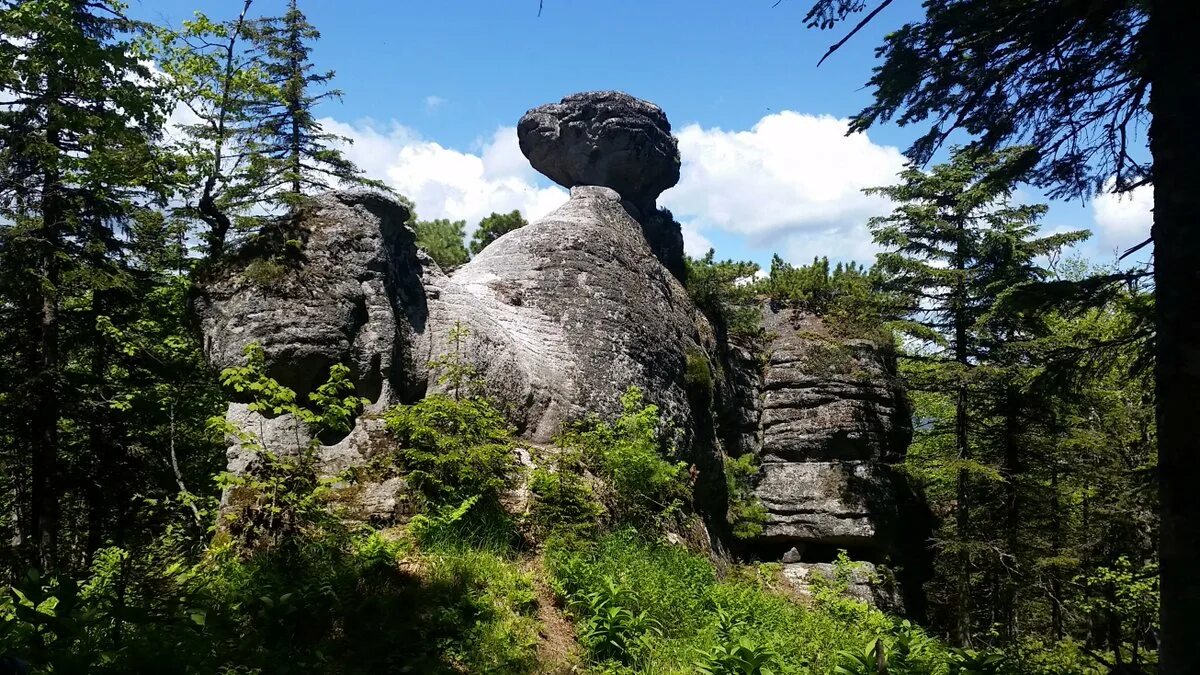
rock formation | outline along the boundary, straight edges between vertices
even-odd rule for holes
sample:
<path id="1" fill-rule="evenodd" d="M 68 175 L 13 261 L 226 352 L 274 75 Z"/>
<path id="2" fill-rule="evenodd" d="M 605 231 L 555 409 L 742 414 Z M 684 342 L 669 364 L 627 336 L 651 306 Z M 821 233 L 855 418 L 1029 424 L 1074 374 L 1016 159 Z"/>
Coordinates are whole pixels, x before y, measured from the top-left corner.
<path id="1" fill-rule="evenodd" d="M 603 91 L 573 94 L 562 99 L 560 103 L 534 107 L 522 117 L 518 125 L 518 138 L 521 150 L 537 170 L 564 187 L 602 186 L 611 188 L 632 205 L 628 212 L 642 225 L 646 239 L 655 253 L 671 272 L 681 279 L 683 272 L 682 231 L 669 212 L 658 208 L 655 202 L 660 194 L 677 183 L 680 175 L 680 157 L 677 144 L 666 116 L 658 106 L 621 92 Z"/>
<path id="2" fill-rule="evenodd" d="M 911 432 L 906 400 L 894 374 L 894 358 L 869 340 L 842 339 L 832 336 L 820 320 L 795 310 L 767 308 L 763 313 L 765 330 L 770 337 L 760 388 L 760 413 L 762 477 L 756 492 L 770 514 L 764 538 L 798 544 L 819 544 L 864 549 L 888 549 L 891 535 L 884 528 L 893 518 L 890 480 L 886 465 L 903 457 Z"/>
<path id="3" fill-rule="evenodd" d="M 334 363 L 348 364 L 358 394 L 372 401 L 348 436 L 341 439 L 322 439 L 316 454 L 324 472 L 331 476 L 348 467 L 362 464 L 374 449 L 387 442 L 377 413 L 402 400 L 412 399 L 423 360 L 414 360 L 413 337 L 425 330 L 427 308 L 419 272 L 433 261 L 416 249 L 412 232 L 405 225 L 409 211 L 392 199 L 366 192 L 326 193 L 310 202 L 291 232 L 299 243 L 283 261 L 265 253 L 287 249 L 282 241 L 251 240 L 225 265 L 211 274 L 193 303 L 204 337 L 205 355 L 217 369 L 245 363 L 244 347 L 255 342 L 263 348 L 268 375 L 296 391 L 300 401 L 327 377 Z M 238 428 L 260 435 L 263 446 L 275 452 L 293 452 L 312 441 L 304 427 L 289 415 L 266 419 L 239 402 L 230 403 L 226 418 Z M 388 518 L 396 516 L 398 486 L 362 485 L 364 518 Z M 235 473 L 246 470 L 254 459 L 231 437 L 228 468 Z M 279 237 L 277 228 L 266 228 L 262 237 Z"/>
<path id="4" fill-rule="evenodd" d="M 318 457 L 326 474 L 361 465 L 390 443 L 378 414 L 386 408 L 442 389 L 427 363 L 450 350 L 475 367 L 487 392 L 529 442 L 546 442 L 567 422 L 589 413 L 612 414 L 626 388 L 637 385 L 679 432 L 678 447 L 697 468 L 697 503 L 720 534 L 727 504 L 721 456 L 756 452 L 762 463 L 755 493 L 769 513 L 763 536 L 748 547 L 776 561 L 787 551 L 789 565 L 827 564 L 839 547 L 874 563 L 905 555 L 905 541 L 924 544 L 911 492 L 890 465 L 902 458 L 910 433 L 907 407 L 890 352 L 869 341 L 837 338 L 816 318 L 788 309 L 765 308 L 766 352 L 719 341 L 680 283 L 683 258 L 678 224 L 654 203 L 661 192 L 678 181 L 680 158 L 665 114 L 652 104 L 615 92 L 578 94 L 532 110 L 521 119 L 518 140 L 535 168 L 572 190 L 568 201 L 547 217 L 500 237 L 466 264 L 447 274 L 415 246 L 406 208 L 388 197 L 364 193 L 332 193 L 314 199 L 293 223 L 269 228 L 208 278 L 196 303 L 207 355 L 218 368 L 243 363 L 243 347 L 255 341 L 263 347 L 269 373 L 302 397 L 323 381 L 334 363 L 349 364 L 358 392 L 372 401 L 346 437 L 316 439 Z M 299 423 L 286 415 L 268 420 L 234 402 L 226 415 L 235 426 L 261 434 L 271 448 L 285 451 L 312 443 Z M 360 516 L 380 520 L 403 518 L 407 511 L 403 479 L 354 486 Z M 255 459 L 231 438 L 229 469 L 243 472 Z M 468 335 L 456 343 L 450 336 L 461 325 Z"/>
<path id="5" fill-rule="evenodd" d="M 502 236 L 448 278 L 433 269 L 425 279 L 431 319 L 424 348 L 430 356 L 448 351 L 448 331 L 459 321 L 469 329 L 468 352 L 494 399 L 510 403 L 518 428 L 534 441 L 548 441 L 566 422 L 590 412 L 613 412 L 620 396 L 629 386 L 638 386 L 661 407 L 667 419 L 687 431 L 694 421 L 685 390 L 684 373 L 688 352 L 704 353 L 703 335 L 711 332 L 680 284 L 652 254 L 637 222 L 630 216 L 617 193 L 603 186 L 574 186 L 568 202 L 543 219 Z"/>

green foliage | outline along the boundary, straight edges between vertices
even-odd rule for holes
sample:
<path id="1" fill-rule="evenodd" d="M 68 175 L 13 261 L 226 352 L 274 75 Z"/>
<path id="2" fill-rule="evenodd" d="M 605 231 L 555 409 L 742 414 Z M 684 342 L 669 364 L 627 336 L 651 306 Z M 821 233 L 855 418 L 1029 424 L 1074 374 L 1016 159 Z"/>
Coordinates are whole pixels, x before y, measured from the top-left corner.
<path id="1" fill-rule="evenodd" d="M 473 394 L 478 387 L 479 377 L 476 367 L 464 358 L 464 346 L 471 332 L 459 321 L 457 321 L 447 334 L 451 350 L 428 362 L 428 367 L 437 374 L 437 383 L 449 389 L 456 401 L 467 394 Z"/>
<path id="2" fill-rule="evenodd" d="M 813 607 L 803 606 L 774 591 L 774 577 L 762 569 L 734 570 L 721 580 L 709 559 L 679 547 L 657 543 L 628 530 L 607 534 L 592 544 L 554 545 L 546 550 L 546 563 L 553 587 L 582 622 L 588 620 L 592 598 L 626 609 L 636 621 L 656 628 L 617 643 L 627 645 L 621 662 L 635 664 L 637 672 L 694 672 L 701 666 L 720 672 L 820 673 L 833 671 L 837 650 L 849 650 L 890 630 L 894 622 L 878 612 L 845 597 L 819 599 Z"/>
<path id="3" fill-rule="evenodd" d="M 265 354 L 260 345 L 252 343 L 245 347 L 246 365 L 227 368 L 221 373 L 221 383 L 236 395 L 247 400 L 249 410 L 265 417 L 289 414 L 312 435 L 312 440 L 298 451 L 290 452 L 268 446 L 262 434 L 236 426 L 222 417 L 214 417 L 210 423 L 228 436 L 237 438 L 242 450 L 253 454 L 255 461 L 250 471 L 239 474 L 223 473 L 219 482 L 229 493 L 229 507 L 223 515 L 225 527 L 247 545 L 275 545 L 309 528 L 338 529 L 328 511 L 331 484 L 337 479 L 318 476 L 314 453 L 322 433 L 347 433 L 366 400 L 353 395 L 354 385 L 349 379 L 349 368 L 338 363 L 331 367 L 329 379 L 308 395 L 311 408 L 299 405 L 294 391 L 280 384 L 266 373 Z"/>
<path id="4" fill-rule="evenodd" d="M 644 610 L 635 612 L 627 607 L 638 602 L 632 591 L 621 587 L 610 577 L 604 577 L 599 587 L 594 590 L 582 593 L 572 600 L 572 612 L 581 619 L 580 638 L 595 661 L 615 661 L 629 665 L 637 656 L 638 650 L 650 640 L 663 634 L 661 628 Z"/>
<path id="5" fill-rule="evenodd" d="M 537 468 L 531 473 L 529 487 L 535 499 L 528 519 L 535 535 L 544 541 L 552 536 L 587 539 L 596 534 L 606 513 L 590 484 L 581 474 L 582 466 L 580 461 L 569 461 L 559 457 L 553 470 L 541 467 Z"/>
<path id="6" fill-rule="evenodd" d="M 831 269 L 827 258 L 815 258 L 811 265 L 793 266 L 775 254 L 772 259 L 769 274 L 754 284 L 755 291 L 768 297 L 775 303 L 801 309 L 821 316 L 829 328 L 839 335 L 854 337 L 877 334 L 888 311 L 888 299 L 882 288 L 883 276 L 876 267 L 869 270 L 853 262 L 839 263 Z"/>
<path id="7" fill-rule="evenodd" d="M 754 481 L 759 472 L 759 463 L 756 455 L 748 453 L 736 458 L 726 458 L 725 463 L 725 472 L 729 505 L 729 513 L 734 536 L 740 539 L 753 539 L 762 534 L 767 517 L 766 509 L 754 494 Z"/>
<path id="8" fill-rule="evenodd" d="M 690 396 L 699 403 L 707 405 L 713 400 L 714 392 L 714 385 L 710 362 L 707 356 L 702 350 L 689 347 L 686 352 L 685 359 L 685 385 Z"/>
<path id="9" fill-rule="evenodd" d="M 761 331 L 761 316 L 758 300 L 752 283 L 760 267 L 755 263 L 743 261 L 715 261 L 715 250 L 711 249 L 701 258 L 686 258 L 685 286 L 693 302 L 717 329 L 735 337 L 749 338 L 757 336 Z"/>
<path id="10" fill-rule="evenodd" d="M 413 224 L 417 246 L 427 252 L 442 269 L 449 269 L 464 264 L 470 259 L 470 254 L 464 243 L 466 221 L 452 221 L 445 219 L 436 219 L 429 221 L 417 221 Z"/>
<path id="11" fill-rule="evenodd" d="M 288 266 L 275 257 L 252 260 L 243 270 L 242 274 L 247 280 L 259 287 L 270 287 L 282 281 L 286 276 L 289 270 Z"/>
<path id="12" fill-rule="evenodd" d="M 510 483 L 517 469 L 511 428 L 499 412 L 486 399 L 471 397 L 456 400 L 447 396 L 434 394 L 414 404 L 398 406 L 388 411 L 385 416 L 387 427 L 398 442 L 397 459 L 408 480 L 434 505 L 457 504 L 472 497 L 479 496 L 493 502 Z"/>
<path id="13" fill-rule="evenodd" d="M 179 559 L 150 566 L 134 579 L 128 573 L 148 563 L 116 548 L 106 551 L 83 584 L 50 583 L 33 577 L 9 589 L 0 604 L 0 658 L 19 658 L 38 672 L 128 673 L 155 672 L 210 674 L 237 672 L 308 673 L 380 673 L 404 669 L 432 673 L 477 672 L 530 673 L 535 665 L 537 630 L 535 593 L 530 577 L 496 554 L 477 551 L 406 556 L 402 546 L 375 533 L 346 539 L 314 538 L 241 557 L 228 547 L 214 546 L 194 564 Z"/>
<path id="14" fill-rule="evenodd" d="M 662 440 L 662 432 L 657 405 L 643 405 L 642 391 L 632 386 L 621 398 L 622 414 L 612 423 L 592 418 L 563 433 L 557 442 L 561 448 L 580 452 L 584 462 L 603 479 L 612 492 L 609 508 L 615 518 L 628 522 L 650 522 L 685 505 L 689 497 L 686 475 L 686 463 L 667 460 L 670 452 Z"/>
<path id="15" fill-rule="evenodd" d="M 527 225 L 528 223 L 517 209 L 507 213 L 493 213 L 481 220 L 472 237 L 470 244 L 470 252 L 472 256 L 477 255 L 488 245 L 503 235 Z"/>
<path id="16" fill-rule="evenodd" d="M 772 650 L 756 643 L 748 637 L 733 638 L 733 634 L 739 630 L 740 616 L 717 607 L 715 611 L 717 618 L 716 637 L 720 642 L 707 649 L 697 649 L 697 658 L 694 664 L 696 671 L 703 675 L 773 675 L 780 667 L 780 656 Z"/>
<path id="17" fill-rule="evenodd" d="M 253 126 L 252 156 L 253 178 L 260 196 L 259 202 L 281 206 L 290 214 L 296 213 L 306 196 L 314 192 L 349 185 L 389 190 L 382 182 L 369 178 L 336 146 L 349 143 L 351 139 L 325 132 L 315 113 L 316 107 L 325 100 L 341 98 L 342 93 L 335 89 L 324 89 L 334 77 L 333 71 L 318 71 L 311 59 L 312 45 L 321 35 L 299 8 L 296 0 L 291 0 L 282 16 L 255 19 L 244 26 L 245 33 L 253 48 L 254 59 L 252 68 L 260 72 L 261 86 L 254 91 L 268 94 L 254 99 L 247 107 Z"/>

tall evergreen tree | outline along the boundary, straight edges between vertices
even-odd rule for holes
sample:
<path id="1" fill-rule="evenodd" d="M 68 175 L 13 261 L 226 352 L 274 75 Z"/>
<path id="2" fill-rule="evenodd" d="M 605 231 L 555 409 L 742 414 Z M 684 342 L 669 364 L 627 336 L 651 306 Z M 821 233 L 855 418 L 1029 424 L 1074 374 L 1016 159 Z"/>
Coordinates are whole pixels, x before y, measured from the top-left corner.
<path id="1" fill-rule="evenodd" d="M 58 549 L 60 482 L 59 428 L 62 405 L 64 363 L 61 313 L 68 283 L 86 284 L 106 276 L 112 284 L 120 272 L 110 264 L 121 243 L 116 231 L 146 204 L 165 195 L 164 176 L 154 148 L 164 117 L 163 99 L 147 83 L 152 75 L 130 37 L 139 27 L 122 15 L 122 4 L 107 0 L 7 0 L 0 4 L 0 87 L 12 97 L 0 106 L 0 221 L 5 253 L 23 258 L 26 264 L 5 269 L 5 274 L 20 275 L 18 297 L 5 298 L 20 312 L 26 333 L 19 340 L 26 374 L 17 385 L 29 422 L 16 442 L 30 448 L 30 491 L 23 526 L 36 563 L 45 570 L 55 568 Z"/>
<path id="2" fill-rule="evenodd" d="M 260 189 L 268 201 L 294 211 L 308 192 L 347 185 L 386 189 L 381 182 L 368 178 L 334 145 L 351 142 L 346 138 L 325 132 L 315 115 L 315 107 L 325 100 L 342 98 L 341 90 L 324 88 L 333 80 L 334 71 L 317 71 L 311 60 L 312 43 L 320 38 L 320 34 L 299 8 L 297 0 L 289 0 L 288 9 L 283 16 L 256 20 L 247 31 L 260 55 L 260 66 L 274 95 L 250 106 L 248 110 L 259 126 L 260 150 L 266 160 L 260 171 Z"/>
<path id="3" fill-rule="evenodd" d="M 852 130 L 864 130 L 878 121 L 925 124 L 929 130 L 908 150 L 909 157 L 923 163 L 956 130 L 972 133 L 984 149 L 1017 142 L 1032 143 L 1040 152 L 1032 179 L 1059 195 L 1086 196 L 1103 186 L 1122 192 L 1153 183 L 1154 197 L 1155 356 L 1157 423 L 1160 453 L 1163 673 L 1200 672 L 1200 654 L 1193 647 L 1200 639 L 1200 584 L 1191 572 L 1200 566 L 1200 500 L 1194 499 L 1193 486 L 1200 481 L 1200 457 L 1194 452 L 1193 425 L 1200 412 L 1200 342 L 1200 296 L 1194 292 L 1200 261 L 1200 229 L 1192 223 L 1200 207 L 1200 194 L 1193 188 L 1200 177 L 1200 129 L 1193 123 L 1200 93 L 1194 82 L 1200 59 L 1192 39 L 1200 30 L 1200 3 L 1173 0 L 1114 0 L 1100 3 L 1068 0 L 930 0 L 921 18 L 889 32 L 879 52 L 882 61 L 869 81 L 876 99 L 853 120 Z M 815 0 L 806 18 L 810 27 L 826 28 L 868 10 L 862 0 Z M 829 53 L 833 52 L 893 2 L 880 0 Z"/>
<path id="4" fill-rule="evenodd" d="M 952 399 L 953 413 L 951 420 L 956 470 L 953 538 L 942 545 L 956 559 L 952 634 L 957 644 L 971 643 L 972 571 L 977 548 L 972 523 L 972 476 L 986 472 L 973 455 L 975 444 L 971 411 L 977 383 L 974 371 L 986 357 L 979 325 L 994 305 L 997 289 L 1024 274 L 1026 282 L 1039 278 L 1031 259 L 1083 238 L 1085 233 L 1071 233 L 1033 239 L 1037 220 L 1046 211 L 1043 205 L 1013 205 L 1009 201 L 1018 178 L 1027 167 L 1028 150 L 1016 149 L 994 154 L 963 150 L 928 173 L 911 168 L 901 174 L 901 184 L 869 190 L 899 204 L 892 214 L 875 218 L 869 223 L 876 242 L 885 248 L 878 261 L 891 294 L 910 303 L 900 309 L 897 326 L 919 342 L 921 367 L 912 371 L 914 388 L 944 393 Z M 1008 260 L 989 259 L 988 251 L 1006 246 L 1011 250 Z"/>

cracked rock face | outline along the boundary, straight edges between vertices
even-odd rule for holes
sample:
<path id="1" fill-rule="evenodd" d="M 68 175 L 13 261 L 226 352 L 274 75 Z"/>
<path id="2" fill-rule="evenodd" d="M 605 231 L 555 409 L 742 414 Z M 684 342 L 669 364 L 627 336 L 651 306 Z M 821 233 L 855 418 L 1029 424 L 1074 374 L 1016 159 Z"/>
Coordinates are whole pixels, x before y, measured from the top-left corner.
<path id="1" fill-rule="evenodd" d="M 423 325 L 425 311 L 417 251 L 412 233 L 404 225 L 409 213 L 403 205 L 370 192 L 331 192 L 313 199 L 302 215 L 296 234 L 301 244 L 293 259 L 281 262 L 255 252 L 258 247 L 274 253 L 284 248 L 283 242 L 250 243 L 203 285 L 195 304 L 208 360 L 218 369 L 245 363 L 245 346 L 255 342 L 264 349 L 268 373 L 302 397 L 326 379 L 333 363 L 347 364 L 360 394 L 373 400 L 388 400 L 413 369 L 407 344 L 412 333 Z"/>
<path id="2" fill-rule="evenodd" d="M 525 437 L 538 442 L 549 441 L 565 423 L 591 412 L 610 414 L 618 411 L 620 395 L 630 386 L 640 386 L 648 400 L 660 405 L 664 418 L 688 430 L 693 419 L 685 390 L 684 375 L 688 350 L 705 353 L 699 325 L 706 326 L 680 284 L 653 255 L 637 222 L 630 216 L 617 193 L 607 187 L 573 187 L 570 201 L 543 219 L 501 237 L 449 277 L 435 273 L 426 276 L 430 318 L 425 349 L 432 356 L 454 350 L 447 335 L 458 322 L 469 330 L 464 347 L 492 397 L 502 403 Z"/>
<path id="3" fill-rule="evenodd" d="M 564 187 L 593 185 L 613 188 L 624 198 L 642 207 L 653 204 L 659 194 L 679 182 L 680 153 L 666 116 L 658 106 L 621 92 L 605 91 L 578 93 L 563 98 L 560 103 L 539 106 L 528 111 L 518 123 L 518 137 L 521 150 L 537 170 Z"/>
<path id="4" fill-rule="evenodd" d="M 829 545 L 881 551 L 892 549 L 895 534 L 897 477 L 889 465 L 901 459 L 911 434 L 907 403 L 894 371 L 894 357 L 868 340 L 844 340 L 831 335 L 819 319 L 792 309 L 764 309 L 764 326 L 770 338 L 766 363 L 759 380 L 759 434 L 757 451 L 762 465 L 756 493 L 769 513 L 763 538 L 774 541 Z"/>
<path id="5" fill-rule="evenodd" d="M 331 475 L 362 463 L 377 449 L 388 443 L 379 412 L 411 394 L 418 369 L 411 347 L 415 335 L 424 329 L 427 311 L 420 279 L 422 266 L 432 263 L 415 249 L 413 233 L 404 226 L 409 212 L 399 203 L 371 192 L 330 192 L 313 199 L 301 215 L 294 233 L 300 244 L 292 259 L 281 262 L 257 251 L 283 251 L 283 242 L 249 243 L 203 284 L 194 306 L 203 333 L 206 357 L 218 369 L 245 364 L 244 347 L 255 342 L 263 348 L 268 375 L 296 391 L 299 402 L 328 378 L 330 366 L 339 363 L 350 366 L 357 393 L 371 401 L 345 438 L 319 439 L 316 453 L 322 474 Z M 236 427 L 254 435 L 265 449 L 282 454 L 296 452 L 313 440 L 307 429 L 288 414 L 266 419 L 241 402 L 230 402 L 225 418 Z M 391 484 L 360 485 L 357 512 L 365 519 L 393 519 L 400 514 Z M 236 474 L 249 470 L 257 458 L 233 437 L 229 437 L 228 469 Z"/>

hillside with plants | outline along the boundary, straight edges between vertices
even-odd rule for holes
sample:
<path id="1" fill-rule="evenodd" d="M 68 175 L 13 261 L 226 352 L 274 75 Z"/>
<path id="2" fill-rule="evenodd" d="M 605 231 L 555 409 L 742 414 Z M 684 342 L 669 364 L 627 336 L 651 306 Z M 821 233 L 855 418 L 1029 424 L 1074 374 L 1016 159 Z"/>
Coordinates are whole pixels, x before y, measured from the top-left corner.
<path id="1" fill-rule="evenodd" d="M 1053 111 L 1014 106 L 1001 129 L 989 127 L 974 97 L 957 98 L 959 127 L 983 139 L 935 153 L 950 131 L 917 142 L 907 169 L 867 193 L 888 209 L 862 223 L 879 254 L 866 265 L 833 250 L 805 265 L 775 254 L 768 265 L 683 252 L 689 228 L 659 201 L 681 178 L 681 143 L 661 107 L 619 91 L 586 91 L 529 109 L 516 125 L 517 145 L 531 167 L 570 192 L 556 209 L 537 219 L 498 201 L 480 222 L 437 217 L 354 163 L 320 107 L 342 96 L 314 55 L 320 34 L 295 0 L 274 17 L 250 0 L 172 28 L 135 19 L 115 0 L 0 0 L 0 535 L 0 673 L 702 673 L 708 675 L 1073 675 L 1190 672 L 1188 604 L 1198 586 L 1180 565 L 1196 558 L 1178 482 L 1192 475 L 1178 431 L 1195 335 L 1182 332 L 1180 271 L 1200 250 L 1173 239 L 1169 265 L 1096 264 L 1075 252 L 1090 233 L 1052 226 L 1028 186 L 1081 185 L 1101 151 L 1064 150 L 1060 136 L 1012 131 Z M 914 62 L 956 64 L 960 55 L 930 48 L 940 36 L 991 35 L 970 16 L 978 0 L 934 1 L 879 52 L 875 104 L 852 122 L 856 129 L 895 115 L 951 114 L 923 86 L 962 93 L 951 67 L 913 73 Z M 1089 36 L 1135 32 L 1152 52 L 1146 18 L 1171 15 L 1160 3 L 1119 3 L 1106 20 L 1059 2 L 1062 22 L 1078 21 Z M 1035 57 L 1045 38 L 1034 1 L 1005 4 L 1014 43 Z M 1138 71 L 1104 89 L 1137 96 L 1114 104 L 1125 122 L 1141 113 L 1150 76 Z M 865 3 L 820 1 L 809 12 L 810 27 L 830 28 L 866 10 Z M 989 86 L 1046 81 L 1015 67 Z M 1082 66 L 1052 72 L 1069 94 Z M 1116 170 L 1122 186 L 1142 179 L 1124 158 Z M 1172 233 L 1166 206 L 1154 236 Z M 1084 39 L 1092 54 L 1124 52 Z M 1154 115 L 1173 116 L 1171 98 Z"/>

